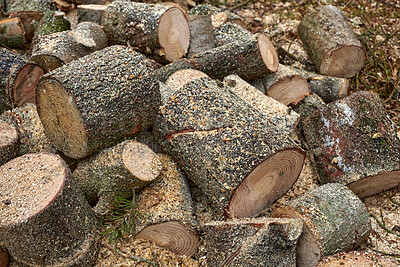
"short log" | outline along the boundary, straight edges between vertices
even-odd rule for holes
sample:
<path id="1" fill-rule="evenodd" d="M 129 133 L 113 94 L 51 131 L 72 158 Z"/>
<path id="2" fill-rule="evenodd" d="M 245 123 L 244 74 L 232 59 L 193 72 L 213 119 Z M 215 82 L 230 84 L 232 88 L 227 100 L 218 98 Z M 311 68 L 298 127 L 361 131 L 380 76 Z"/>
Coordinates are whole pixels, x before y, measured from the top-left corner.
<path id="1" fill-rule="evenodd" d="M 248 105 L 228 90 L 221 88 L 210 78 L 202 78 L 189 82 L 173 95 L 167 103 L 163 105 L 154 127 L 155 134 L 167 153 L 171 155 L 190 179 L 209 196 L 217 210 L 226 209 L 226 217 L 250 217 L 260 213 L 263 209 L 289 190 L 299 175 L 303 165 L 305 154 L 294 142 L 291 138 L 282 133 L 282 130 L 262 119 L 263 115 Z"/>
<path id="2" fill-rule="evenodd" d="M 168 94 L 169 96 L 175 92 L 179 90 L 185 85 L 190 82 L 197 79 L 204 78 L 209 78 L 209 76 L 203 72 L 193 69 L 182 69 L 175 72 L 170 76 L 168 78 L 166 82 L 164 83 L 172 90 Z"/>
<path id="3" fill-rule="evenodd" d="M 366 56 L 361 44 L 341 10 L 333 6 L 326 5 L 318 7 L 315 12 L 311 12 L 305 16 L 299 25 L 298 29 L 298 33 L 313 62 L 320 73 L 336 77 L 351 78 L 363 67 Z"/>
<path id="4" fill-rule="evenodd" d="M 158 154 L 162 163 L 162 170 L 159 178 L 142 190 L 138 196 L 137 200 L 138 210 L 140 218 L 136 223 L 136 233 L 135 238 L 151 240 L 160 246 L 165 247 L 177 254 L 191 256 L 195 254 L 200 243 L 198 233 L 197 235 L 198 225 L 195 216 L 194 207 L 189 188 L 188 182 L 176 165 L 167 155 Z"/>
<path id="5" fill-rule="evenodd" d="M 84 22 L 79 24 L 73 29 L 69 31 L 64 31 L 42 36 L 36 39 L 35 40 L 32 45 L 32 55 L 31 60 L 35 62 L 49 72 L 65 64 L 89 54 L 107 47 L 108 43 L 107 38 L 104 32 L 98 24 L 89 22 Z"/>
<path id="6" fill-rule="evenodd" d="M 302 232 L 303 224 L 301 220 L 297 219 L 263 218 L 257 218 L 255 219 L 243 219 L 227 221 L 228 222 L 214 221 L 201 225 L 201 232 L 204 237 L 205 246 L 207 253 L 206 259 L 208 266 L 289 266 L 296 267 L 296 244 Z"/>
<path id="7" fill-rule="evenodd" d="M 62 12 L 49 11 L 44 14 L 44 15 L 36 28 L 33 39 L 34 40 L 42 36 L 49 35 L 54 33 L 59 32 L 70 30 L 71 26 L 70 22 L 64 17 L 66 15 Z"/>
<path id="8" fill-rule="evenodd" d="M 36 90 L 39 80 L 44 73 L 44 70 L 36 64 L 27 60 L 23 57 L 16 53 L 4 48 L 0 48 L 0 108 L 2 112 L 5 107 L 12 107 L 21 106 L 27 103 L 36 103 Z"/>
<path id="9" fill-rule="evenodd" d="M 188 18 L 190 33 L 190 45 L 188 50 L 187 57 L 190 58 L 194 55 L 198 53 L 206 51 L 215 47 L 213 31 L 210 17 L 205 15 L 189 15 Z"/>
<path id="10" fill-rule="evenodd" d="M 0 204 L 0 239 L 14 260 L 24 265 L 31 266 L 91 266 L 97 258 L 98 246 L 97 220 L 83 196 L 72 181 L 70 172 L 64 161 L 56 155 L 43 153 L 25 155 L 14 159 L 0 167 L 0 191 L 2 192 Z"/>
<path id="11" fill-rule="evenodd" d="M 13 124 L 12 123 L 8 123 L 0 120 L 0 165 L 2 165 L 14 158 L 17 157 L 18 153 L 19 142 L 19 138 L 17 130 Z M 1 255 L 1 251 L 0 254 Z"/>
<path id="12" fill-rule="evenodd" d="M 132 198 L 132 193 L 137 192 L 152 181 L 157 178 L 161 170 L 161 163 L 156 154 L 146 145 L 136 141 L 126 141 L 95 154 L 79 162 L 78 166 L 73 173 L 73 177 L 89 203 L 93 208 L 94 212 L 101 217 L 111 212 L 115 207 L 116 201 L 116 197 L 122 197 L 126 199 Z"/>
<path id="13" fill-rule="evenodd" d="M 350 250 L 355 248 L 368 239 L 371 228 L 368 211 L 359 198 L 350 190 L 346 186 L 335 183 L 331 183 L 322 186 L 308 192 L 296 199 L 291 201 L 284 206 L 276 208 L 271 214 L 272 217 L 293 218 L 301 218 L 304 223 L 303 232 L 298 242 L 297 249 L 297 266 L 315 266 L 322 257 L 332 255 L 336 253 Z"/>
<path id="14" fill-rule="evenodd" d="M 352 251 L 350 252 L 345 252 L 339 253 L 335 255 L 323 258 L 318 264 L 317 267 L 341 267 L 339 266 L 348 267 L 357 267 L 372 266 L 376 266 L 395 267 L 399 265 L 399 263 L 393 260 L 388 259 L 376 254 L 372 254 L 360 251 Z"/>
<path id="15" fill-rule="evenodd" d="M 361 198 L 372 195 L 396 186 L 400 183 L 400 140 L 397 134 L 396 127 L 385 110 L 382 100 L 374 94 L 366 91 L 360 91 L 340 100 L 330 103 L 313 113 L 304 123 L 304 134 L 314 160 L 321 183 L 340 183 L 346 185 Z"/>
<path id="16" fill-rule="evenodd" d="M 1 19 L 0 22 L 0 27 L 1 31 L 0 34 L 0 45 L 5 46 L 11 48 L 25 48 L 27 44 L 23 27 L 22 23 L 20 18 L 16 17 L 18 18 L 9 18 Z"/>
<path id="17" fill-rule="evenodd" d="M 188 14 L 191 15 L 207 15 L 211 17 L 213 28 L 216 28 L 225 23 L 230 22 L 241 25 L 241 26 L 245 27 L 245 23 L 240 16 L 237 15 L 231 12 L 223 10 L 217 7 L 213 6 L 209 4 L 201 4 L 196 6 L 189 10 Z"/>
<path id="18" fill-rule="evenodd" d="M 38 86 L 37 99 L 38 112 L 43 124 L 47 136 L 54 146 L 68 156 L 75 159 L 85 157 L 103 148 L 115 145 L 118 141 L 139 131 L 148 129 L 152 126 L 160 104 L 159 82 L 150 74 L 157 64 L 131 48 L 116 45 L 90 54 L 61 67 L 43 76 Z"/>
<path id="19" fill-rule="evenodd" d="M 155 55 L 164 59 L 169 62 L 175 61 L 184 56 L 188 51 L 190 35 L 188 21 L 185 13 L 179 8 L 175 6 L 160 4 L 153 4 L 124 1 L 115 1 L 108 5 L 102 17 L 102 26 L 111 44 L 129 44 L 130 46 L 138 48 L 140 52 Z"/>

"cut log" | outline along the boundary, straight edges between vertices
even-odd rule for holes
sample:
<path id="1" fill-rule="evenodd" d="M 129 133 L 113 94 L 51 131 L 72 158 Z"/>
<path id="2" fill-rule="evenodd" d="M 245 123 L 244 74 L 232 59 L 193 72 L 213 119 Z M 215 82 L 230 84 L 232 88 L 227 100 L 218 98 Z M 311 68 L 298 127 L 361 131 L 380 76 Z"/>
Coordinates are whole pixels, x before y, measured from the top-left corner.
<path id="1" fill-rule="evenodd" d="M 4 48 L 0 48 L 0 99 L 1 105 L 10 107 L 21 106 L 27 103 L 36 103 L 36 98 L 35 93 L 40 77 L 44 74 L 44 70 L 39 66 L 34 63 L 27 60 L 16 53 Z"/>
<path id="2" fill-rule="evenodd" d="M 84 22 L 77 25 L 73 30 L 60 32 L 42 36 L 36 39 L 35 40 L 32 45 L 32 55 L 31 60 L 43 67 L 47 73 L 65 64 L 89 54 L 93 52 L 107 47 L 108 42 L 104 32 L 98 24 L 89 22 Z"/>
<path id="3" fill-rule="evenodd" d="M 116 201 L 116 197 L 122 197 L 126 199 L 132 198 L 132 193 L 137 192 L 156 178 L 157 178 L 161 170 L 161 163 L 156 154 L 146 145 L 136 141 L 126 141 L 115 146 L 104 150 L 79 162 L 78 166 L 73 173 L 73 177 L 90 205 L 94 206 L 95 213 L 101 217 L 111 212 L 115 207 Z"/>
<path id="4" fill-rule="evenodd" d="M 215 46 L 213 31 L 210 17 L 205 15 L 189 15 L 188 18 L 190 33 L 190 45 L 188 50 L 187 57 L 190 58 L 194 55 L 208 50 L 214 48 Z"/>
<path id="5" fill-rule="evenodd" d="M 259 218 L 258 218 L 256 219 L 243 219 L 224 222 L 216 221 L 210 222 L 200 226 L 201 231 L 204 236 L 205 247 L 207 252 L 206 259 L 208 266 L 286 266 L 296 267 L 296 244 L 302 232 L 303 224 L 300 219 Z"/>
<path id="6" fill-rule="evenodd" d="M 310 94 L 311 92 L 310 86 L 304 78 L 298 75 L 291 75 L 282 77 L 276 81 L 273 85 L 269 87 L 267 91 L 267 95 L 280 102 L 286 105 L 297 105 L 300 101 L 304 99 L 304 97 Z"/>
<path id="7" fill-rule="evenodd" d="M 188 21 L 185 13 L 178 7 L 160 4 L 154 4 L 140 3 L 125 1 L 116 1 L 106 6 L 102 19 L 102 26 L 110 42 L 114 44 L 129 44 L 133 47 L 138 48 L 140 52 L 151 54 L 161 57 L 170 62 L 175 61 L 184 56 L 188 51 L 190 35 Z"/>
<path id="8" fill-rule="evenodd" d="M 399 263 L 375 254 L 370 254 L 365 252 L 359 251 L 352 251 L 350 252 L 345 252 L 337 254 L 333 256 L 326 257 L 319 262 L 317 266 L 320 267 L 354 267 L 375 266 L 394 267 L 399 266 Z"/>
<path id="9" fill-rule="evenodd" d="M 324 185 L 308 192 L 296 199 L 291 201 L 285 205 L 274 210 L 271 214 L 272 217 L 293 218 L 301 218 L 304 223 L 303 232 L 298 242 L 297 249 L 297 266 L 315 266 L 321 258 L 336 253 L 353 249 L 357 247 L 367 239 L 371 229 L 368 211 L 359 198 L 350 190 L 346 186 L 335 183 Z"/>
<path id="10" fill-rule="evenodd" d="M 281 129 L 263 119 L 263 115 L 249 106 L 228 90 L 221 88 L 210 78 L 201 78 L 188 83 L 172 96 L 168 102 L 161 107 L 161 115 L 157 118 L 154 128 L 155 133 L 167 153 L 173 157 L 188 177 L 209 196 L 217 210 L 226 209 L 227 217 L 250 217 L 260 213 L 263 209 L 285 193 L 293 184 L 299 175 L 304 163 L 305 153 L 295 144 L 292 139 L 283 134 Z"/>
<path id="11" fill-rule="evenodd" d="M 65 14 L 62 12 L 47 11 L 44 15 L 36 28 L 33 39 L 34 40 L 42 36 L 49 35 L 54 33 L 59 32 L 70 30 L 71 26 L 71 25 L 67 19 L 64 18 Z"/>
<path id="12" fill-rule="evenodd" d="M 396 127 L 385 110 L 385 106 L 378 96 L 366 91 L 360 91 L 340 100 L 330 103 L 312 114 L 304 123 L 304 134 L 315 162 L 321 183 L 341 183 L 347 186 L 360 197 L 366 197 L 394 187 L 400 184 L 400 140 L 397 134 Z"/>
<path id="13" fill-rule="evenodd" d="M 2 192 L 0 204 L 0 239 L 14 260 L 22 264 L 29 266 L 91 266 L 97 258 L 98 246 L 97 220 L 83 196 L 72 181 L 70 172 L 64 161 L 57 155 L 43 153 L 25 155 L 12 160 L 0 167 L 0 191 Z"/>
<path id="14" fill-rule="evenodd" d="M 90 4 L 88 5 L 78 5 L 77 8 L 77 20 L 79 23 L 82 22 L 91 22 L 96 23 L 100 25 L 101 23 L 101 18 L 107 6 L 103 5 L 98 5 Z"/>
<path id="15" fill-rule="evenodd" d="M 298 33 L 313 62 L 320 73 L 336 77 L 351 78 L 363 67 L 366 56 L 361 44 L 341 10 L 333 6 L 326 5 L 317 8 L 317 10 L 306 15 L 298 26 Z"/>
<path id="16" fill-rule="evenodd" d="M 2 165 L 14 158 L 17 157 L 18 153 L 19 142 L 19 138 L 17 130 L 12 123 L 8 123 L 0 120 L 0 165 Z M 1 246 L 0 248 L 0 256 L 1 254 Z M 1 260 L 0 261 L 0 266 L 2 266 L 1 264 Z"/>
<path id="17" fill-rule="evenodd" d="M 304 99 L 295 106 L 293 106 L 293 110 L 299 114 L 301 114 L 300 115 L 299 125 L 302 130 L 304 127 L 304 121 L 309 117 L 317 110 L 325 106 L 326 104 L 317 94 L 313 93 L 304 97 Z"/>
<path id="18" fill-rule="evenodd" d="M 295 130 L 301 116 L 283 104 L 277 101 L 272 98 L 265 95 L 258 90 L 254 87 L 246 82 L 236 75 L 230 75 L 224 78 L 224 84 L 234 93 L 245 102 L 264 115 L 267 121 L 275 125 L 282 130 L 284 134 L 289 136 L 292 135 Z"/>
<path id="19" fill-rule="evenodd" d="M 229 22 L 225 23 L 224 23 L 218 27 L 214 28 L 214 37 L 216 46 L 220 46 L 229 43 L 240 40 L 250 39 L 253 34 L 252 33 L 241 26 L 237 24 Z"/>
<path id="20" fill-rule="evenodd" d="M 179 90 L 185 85 L 190 82 L 194 80 L 206 77 L 210 77 L 208 75 L 201 71 L 193 69 L 183 69 L 175 72 L 170 76 L 169 77 L 165 83 L 171 90 L 170 92 L 175 92 Z"/>
<path id="21" fill-rule="evenodd" d="M 136 233 L 135 237 L 152 241 L 160 246 L 165 247 L 177 254 L 191 256 L 195 254 L 200 243 L 197 233 L 198 225 L 195 216 L 194 208 L 188 184 L 186 179 L 173 161 L 166 155 L 158 154 L 162 163 L 162 170 L 159 178 L 141 191 L 137 199 L 138 212 L 141 216 L 136 223 Z"/>
<path id="22" fill-rule="evenodd" d="M 156 63 L 130 48 L 123 46 L 111 46 L 69 63 L 43 76 L 38 86 L 37 99 L 38 112 L 45 129 L 46 135 L 55 147 L 71 158 L 83 158 L 103 148 L 112 146 L 122 139 L 142 130 L 146 130 L 152 126 L 160 104 L 159 82 L 151 75 Z"/>
<path id="23" fill-rule="evenodd" d="M 225 23 L 230 22 L 238 24 L 244 27 L 245 27 L 245 23 L 240 16 L 237 15 L 231 12 L 225 11 L 209 4 L 201 4 L 196 6 L 189 10 L 188 14 L 191 15 L 207 15 L 211 17 L 213 27 L 215 28 Z"/>
<path id="24" fill-rule="evenodd" d="M 9 18 L 1 19 L 0 22 L 0 45 L 12 48 L 25 48 L 27 43 L 25 37 L 24 29 L 20 18 L 16 17 L 18 18 Z"/>
<path id="25" fill-rule="evenodd" d="M 208 74 L 211 78 L 222 79 L 229 74 L 236 74 L 246 80 L 250 80 L 265 76 L 267 74 L 276 71 L 278 67 L 277 57 L 275 57 L 276 51 L 274 47 L 267 37 L 263 34 L 256 34 L 250 39 L 233 42 L 195 55 L 190 59 L 182 59 L 164 66 L 156 71 L 156 76 L 161 82 L 165 82 L 171 74 L 181 69 L 196 69 Z"/>

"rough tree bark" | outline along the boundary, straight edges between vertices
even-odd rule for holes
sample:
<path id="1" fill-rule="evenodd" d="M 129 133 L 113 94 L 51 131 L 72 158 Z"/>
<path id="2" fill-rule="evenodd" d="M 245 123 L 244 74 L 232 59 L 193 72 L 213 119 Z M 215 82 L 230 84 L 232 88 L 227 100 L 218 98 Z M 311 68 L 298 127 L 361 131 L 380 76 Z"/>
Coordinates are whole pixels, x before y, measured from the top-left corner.
<path id="1" fill-rule="evenodd" d="M 146 130 L 152 126 L 160 104 L 159 82 L 152 76 L 152 70 L 156 67 L 156 63 L 130 48 L 116 45 L 95 52 L 61 67 L 43 76 L 38 87 L 37 96 L 37 102 L 38 112 L 43 124 L 47 136 L 55 147 L 71 158 L 83 158 L 103 148 L 114 145 L 120 140 L 141 130 Z"/>
<path id="2" fill-rule="evenodd" d="M 317 110 L 325 106 L 326 104 L 317 94 L 313 93 L 304 97 L 304 99 L 297 104 L 298 105 L 292 107 L 294 111 L 300 114 L 300 118 L 299 123 L 300 128 L 303 129 L 305 120 L 309 117 Z"/>
<path id="3" fill-rule="evenodd" d="M 189 15 L 188 18 L 190 33 L 190 44 L 187 55 L 187 58 L 191 58 L 194 55 L 206 51 L 215 47 L 213 31 L 210 17 L 205 15 Z"/>
<path id="4" fill-rule="evenodd" d="M 217 27 L 213 30 L 215 42 L 216 46 L 219 46 L 239 40 L 243 40 L 251 38 L 253 34 L 249 31 L 243 27 L 237 24 L 230 22 L 226 22 L 228 23 L 224 23 Z"/>
<path id="5" fill-rule="evenodd" d="M 309 191 L 296 199 L 291 201 L 284 206 L 276 208 L 271 214 L 272 217 L 295 218 L 301 218 L 304 223 L 303 232 L 299 240 L 297 247 L 297 266 L 315 266 L 321 258 L 336 253 L 353 249 L 357 247 L 367 239 L 371 229 L 369 214 L 361 200 L 350 190 L 346 186 L 335 183 L 330 183 Z"/>

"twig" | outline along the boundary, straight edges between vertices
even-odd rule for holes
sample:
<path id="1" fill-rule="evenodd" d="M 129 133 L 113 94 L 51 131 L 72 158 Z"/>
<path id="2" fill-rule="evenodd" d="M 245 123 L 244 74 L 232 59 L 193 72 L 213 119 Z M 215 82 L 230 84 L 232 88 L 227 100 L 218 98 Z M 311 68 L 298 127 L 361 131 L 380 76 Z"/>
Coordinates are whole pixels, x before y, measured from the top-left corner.
<path id="1" fill-rule="evenodd" d="M 159 267 L 158 263 L 155 261 L 138 257 L 137 257 L 130 255 L 127 253 L 118 249 L 119 248 L 114 247 L 109 244 L 102 242 L 101 244 L 102 246 L 107 248 L 117 254 L 123 257 L 131 259 L 135 261 L 147 263 L 152 266 L 155 267 Z M 153 256 L 155 259 L 154 253 Z"/>
<path id="2" fill-rule="evenodd" d="M 400 202 L 398 202 L 391 197 L 389 195 L 387 192 L 383 192 L 384 195 L 394 204 L 400 206 Z"/>
<path id="3" fill-rule="evenodd" d="M 399 237 L 400 237 L 400 234 L 398 234 L 394 232 L 388 228 L 381 222 L 379 220 L 374 214 L 370 213 L 369 215 L 374 218 L 380 227 L 389 233 L 390 233 Z"/>
<path id="4" fill-rule="evenodd" d="M 400 10 L 400 7 L 397 6 L 382 0 L 376 0 L 379 2 L 389 6 L 393 8 L 398 9 Z"/>
<path id="5" fill-rule="evenodd" d="M 234 11 L 233 10 L 248 4 L 249 3 L 255 0 L 247 0 L 245 1 L 240 3 L 234 6 L 229 8 L 228 10 L 230 11 Z"/>

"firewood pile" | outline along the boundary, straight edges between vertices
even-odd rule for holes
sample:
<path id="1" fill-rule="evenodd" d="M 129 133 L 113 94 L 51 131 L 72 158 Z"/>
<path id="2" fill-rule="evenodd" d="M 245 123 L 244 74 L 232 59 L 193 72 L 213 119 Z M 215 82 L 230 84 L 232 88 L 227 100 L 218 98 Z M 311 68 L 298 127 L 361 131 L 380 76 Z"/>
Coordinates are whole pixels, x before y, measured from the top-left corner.
<path id="1" fill-rule="evenodd" d="M 349 94 L 349 80 L 362 68 L 366 57 L 364 50 L 342 12 L 334 6 L 321 6 L 307 14 L 298 26 L 298 33 L 319 74 L 280 64 L 275 47 L 264 33 L 251 33 L 238 15 L 206 4 L 189 9 L 172 3 L 154 4 L 127 1 L 23 0 L 2 0 L 0 4 L 0 114 L 0 266 L 113 266 L 104 258 L 104 248 L 123 257 L 133 266 L 139 262 L 176 266 L 172 259 L 140 258 L 105 242 L 100 234 L 103 220 L 118 207 L 118 198 L 132 199 L 138 209 L 131 235 L 136 240 L 146 240 L 188 259 L 184 265 L 229 266 L 335 266 L 361 261 L 363 266 L 372 264 L 397 265 L 391 260 L 375 255 L 353 251 L 367 240 L 371 231 L 370 217 L 362 199 L 400 185 L 400 141 L 396 126 L 391 120 L 378 96 L 366 91 Z M 283 196 L 295 187 L 310 168 L 315 169 L 306 184 L 318 179 L 319 185 L 289 201 Z"/>

